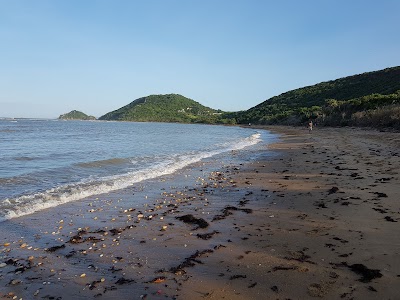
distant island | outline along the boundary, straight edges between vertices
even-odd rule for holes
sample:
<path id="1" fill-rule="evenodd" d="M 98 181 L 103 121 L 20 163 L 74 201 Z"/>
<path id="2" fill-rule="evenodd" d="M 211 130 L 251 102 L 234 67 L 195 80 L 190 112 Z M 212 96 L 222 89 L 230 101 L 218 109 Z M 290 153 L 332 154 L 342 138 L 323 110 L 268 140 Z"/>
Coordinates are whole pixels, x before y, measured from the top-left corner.
<path id="1" fill-rule="evenodd" d="M 75 110 L 65 114 L 60 115 L 58 119 L 65 120 L 95 120 L 97 119 L 93 116 L 86 115 L 85 113 Z"/>
<path id="2" fill-rule="evenodd" d="M 231 124 L 234 123 L 234 119 L 225 119 L 220 117 L 224 114 L 221 110 L 217 110 L 204 106 L 193 100 L 178 94 L 169 94 L 165 95 L 152 95 L 134 100 L 133 102 L 114 111 L 108 113 L 100 117 L 99 120 L 135 121 L 136 122 L 166 122 L 189 123 L 227 124 Z"/>

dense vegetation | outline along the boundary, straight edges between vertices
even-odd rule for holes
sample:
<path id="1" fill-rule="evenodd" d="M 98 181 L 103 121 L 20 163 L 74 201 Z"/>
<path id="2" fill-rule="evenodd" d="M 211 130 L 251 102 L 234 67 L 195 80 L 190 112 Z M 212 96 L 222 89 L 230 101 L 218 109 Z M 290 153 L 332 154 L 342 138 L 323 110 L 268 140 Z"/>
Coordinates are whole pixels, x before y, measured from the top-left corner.
<path id="1" fill-rule="evenodd" d="M 72 111 L 68 113 L 64 114 L 63 114 L 59 116 L 59 119 L 68 120 L 95 120 L 97 119 L 93 116 L 86 115 L 85 113 L 75 110 Z"/>
<path id="2" fill-rule="evenodd" d="M 193 123 L 230 123 L 234 121 L 233 119 L 225 119 L 221 118 L 222 111 L 206 107 L 193 100 L 177 94 L 169 94 L 167 95 L 152 95 L 137 99 L 125 106 L 106 114 L 99 118 L 101 120 L 114 120 L 125 121 L 148 122 L 170 122 Z"/>
<path id="3" fill-rule="evenodd" d="M 400 127 L 400 118 L 399 114 L 400 108 L 400 66 L 377 71 L 360 74 L 293 90 L 271 98 L 248 110 L 224 115 L 225 118 L 233 118 L 239 123 L 300 125 L 311 118 L 320 124 L 329 125 L 379 126 Z"/>
<path id="4" fill-rule="evenodd" d="M 193 100 L 177 94 L 156 95 L 140 98 L 123 107 L 99 118 L 102 120 L 111 120 L 149 122 L 207 123 L 214 124 L 267 124 L 302 125 L 307 124 L 309 119 L 320 125 L 333 126 L 363 126 L 400 128 L 400 67 L 394 67 L 378 71 L 365 73 L 325 82 L 293 90 L 271 98 L 256 106 L 246 111 L 227 113 L 204 106 Z"/>

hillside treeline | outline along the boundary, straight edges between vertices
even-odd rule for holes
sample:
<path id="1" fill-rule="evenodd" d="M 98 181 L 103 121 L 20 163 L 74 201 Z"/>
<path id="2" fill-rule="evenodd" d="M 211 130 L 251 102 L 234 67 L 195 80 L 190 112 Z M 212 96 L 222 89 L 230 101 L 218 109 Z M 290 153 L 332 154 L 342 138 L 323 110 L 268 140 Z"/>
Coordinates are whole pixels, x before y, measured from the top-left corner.
<path id="1" fill-rule="evenodd" d="M 237 123 L 242 124 L 252 123 L 257 124 L 268 124 L 301 125 L 306 123 L 311 119 L 322 125 L 331 126 L 344 126 L 348 125 L 357 126 L 388 127 L 400 127 L 400 119 L 399 115 L 400 105 L 399 99 L 400 95 L 400 67 L 395 67 L 373 72 L 351 76 L 298 89 L 273 97 L 246 111 L 226 114 L 225 117 L 234 118 Z"/>

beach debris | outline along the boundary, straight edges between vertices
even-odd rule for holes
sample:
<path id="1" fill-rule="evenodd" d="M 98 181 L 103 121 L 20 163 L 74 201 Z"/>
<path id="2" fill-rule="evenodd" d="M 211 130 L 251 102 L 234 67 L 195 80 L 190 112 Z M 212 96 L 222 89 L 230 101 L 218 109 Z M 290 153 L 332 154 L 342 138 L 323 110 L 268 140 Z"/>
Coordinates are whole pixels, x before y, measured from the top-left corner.
<path id="1" fill-rule="evenodd" d="M 78 244 L 86 242 L 98 242 L 102 241 L 102 239 L 94 237 L 95 236 L 90 236 L 85 238 L 78 234 L 70 238 L 70 240 L 68 242 L 72 244 Z"/>
<path id="2" fill-rule="evenodd" d="M 82 235 L 87 233 L 87 232 L 83 230 L 79 230 L 77 234 L 71 237 L 68 241 L 69 243 L 74 244 L 83 243 L 84 241 L 84 237 L 83 239 Z"/>
<path id="3" fill-rule="evenodd" d="M 389 216 L 386 216 L 384 219 L 389 222 L 398 222 L 396 220 Z"/>
<path id="4" fill-rule="evenodd" d="M 296 217 L 300 219 L 303 220 L 308 217 L 308 215 L 304 213 L 299 215 Z"/>
<path id="5" fill-rule="evenodd" d="M 352 252 L 348 253 L 346 253 L 338 255 L 338 257 L 348 257 L 352 255 L 354 253 Z"/>
<path id="6" fill-rule="evenodd" d="M 121 228 L 112 228 L 114 229 L 110 229 L 109 231 L 113 237 L 114 236 L 117 235 L 123 232 L 125 230 Z"/>
<path id="7" fill-rule="evenodd" d="M 127 284 L 132 282 L 136 282 L 135 280 L 131 279 L 127 279 L 123 277 L 120 278 L 114 283 L 120 285 Z"/>
<path id="8" fill-rule="evenodd" d="M 239 202 L 239 206 L 243 206 L 242 207 L 246 205 L 246 204 L 250 201 L 246 199 L 244 200 L 240 200 Z"/>
<path id="9" fill-rule="evenodd" d="M 0 263 L 0 268 L 3 268 L 8 265 L 5 263 Z"/>
<path id="10" fill-rule="evenodd" d="M 211 221 L 215 221 L 224 219 L 228 216 L 234 214 L 230 211 L 240 211 L 244 212 L 248 214 L 253 212 L 252 209 L 240 208 L 238 208 L 234 206 L 227 206 L 223 209 L 222 210 L 222 215 L 218 215 L 214 216 L 213 220 Z"/>
<path id="11" fill-rule="evenodd" d="M 103 293 L 104 294 L 109 291 L 117 290 L 118 289 L 114 286 L 108 286 L 110 287 L 105 287 Z"/>
<path id="12" fill-rule="evenodd" d="M 368 286 L 368 290 L 372 291 L 373 292 L 377 292 L 377 290 L 372 286 Z"/>
<path id="13" fill-rule="evenodd" d="M 312 264 L 316 264 L 308 259 L 312 258 L 308 255 L 307 255 L 302 251 L 291 251 L 289 252 L 290 256 L 283 257 L 288 260 L 295 260 L 301 262 L 307 262 Z"/>
<path id="14" fill-rule="evenodd" d="M 219 250 L 221 248 L 226 248 L 226 246 L 221 244 L 214 246 L 214 250 Z"/>
<path id="15" fill-rule="evenodd" d="M 45 251 L 50 252 L 54 252 L 60 249 L 61 249 L 65 248 L 65 244 L 61 244 L 63 245 L 58 245 L 50 247 L 45 249 Z"/>
<path id="16" fill-rule="evenodd" d="M 107 270 L 110 271 L 113 273 L 117 272 L 122 270 L 122 268 L 115 268 L 115 266 L 113 266 Z"/>
<path id="17" fill-rule="evenodd" d="M 198 226 L 198 228 L 205 228 L 209 226 L 208 222 L 201 218 L 197 218 L 190 214 L 182 216 L 175 218 L 177 219 L 184 222 L 185 223 L 197 224 Z"/>
<path id="18" fill-rule="evenodd" d="M 385 193 L 379 192 L 374 192 L 374 194 L 376 194 L 378 198 L 383 198 L 381 197 L 386 198 L 389 196 Z"/>
<path id="19" fill-rule="evenodd" d="M 70 251 L 68 254 L 65 255 L 66 258 L 70 258 L 71 257 L 77 253 L 75 250 Z"/>
<path id="20" fill-rule="evenodd" d="M 274 292 L 278 293 L 279 292 L 279 288 L 275 285 L 271 287 L 271 290 Z"/>
<path id="21" fill-rule="evenodd" d="M 383 276 L 380 271 L 381 270 L 375 269 L 370 269 L 364 265 L 362 264 L 357 264 L 347 265 L 347 263 L 343 263 L 343 265 L 347 266 L 350 270 L 360 275 L 362 277 L 358 280 L 364 283 L 367 283 L 376 278 L 380 278 Z"/>
<path id="22" fill-rule="evenodd" d="M 283 270 L 287 271 L 285 270 L 296 270 L 300 267 L 296 266 L 277 266 L 273 267 L 272 271 L 274 271 L 274 272 L 276 271 Z"/>
<path id="23" fill-rule="evenodd" d="M 228 279 L 231 280 L 242 278 L 247 278 L 247 276 L 245 275 L 233 275 Z"/>
<path id="24" fill-rule="evenodd" d="M 97 284 L 101 283 L 105 281 L 105 278 L 101 278 L 100 280 L 96 280 L 91 282 L 91 283 L 86 284 L 90 290 L 92 290 L 96 288 L 97 288 Z"/>
<path id="25" fill-rule="evenodd" d="M 251 284 L 247 287 L 250 288 L 254 288 L 257 284 L 257 282 L 255 282 Z"/>
<path id="26" fill-rule="evenodd" d="M 198 258 L 206 254 L 213 253 L 214 251 L 210 249 L 200 251 L 198 250 L 193 254 L 185 259 L 182 263 L 175 267 L 170 268 L 169 271 L 170 272 L 176 275 L 179 275 L 186 274 L 186 271 L 184 271 L 184 268 L 191 267 L 195 266 L 195 263 L 203 264 L 202 263 Z M 164 270 L 160 270 L 159 272 L 164 272 Z"/>
<path id="27" fill-rule="evenodd" d="M 386 209 L 376 208 L 371 208 L 376 211 L 377 211 L 382 214 L 386 214 L 387 212 L 387 210 Z"/>
<path id="28" fill-rule="evenodd" d="M 197 237 L 202 239 L 205 240 L 211 239 L 213 235 L 217 234 L 220 232 L 215 230 L 213 232 L 202 234 L 197 234 Z"/>
<path id="29" fill-rule="evenodd" d="M 319 208 L 327 208 L 327 207 L 323 201 L 316 201 L 315 203 L 314 201 L 314 206 L 317 206 Z"/>
<path id="30" fill-rule="evenodd" d="M 166 279 L 166 277 L 162 276 L 158 277 L 157 277 L 153 279 L 152 280 L 147 282 L 148 283 L 161 283 L 165 281 Z"/>
<path id="31" fill-rule="evenodd" d="M 332 194 L 338 192 L 339 190 L 339 188 L 335 186 L 333 187 L 332 188 L 328 190 L 328 194 Z"/>

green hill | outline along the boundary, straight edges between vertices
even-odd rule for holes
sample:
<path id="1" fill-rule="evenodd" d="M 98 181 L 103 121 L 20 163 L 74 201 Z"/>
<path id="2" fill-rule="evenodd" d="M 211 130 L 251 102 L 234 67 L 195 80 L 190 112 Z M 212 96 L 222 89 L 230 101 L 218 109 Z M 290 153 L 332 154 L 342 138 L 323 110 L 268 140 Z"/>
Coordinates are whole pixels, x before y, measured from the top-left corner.
<path id="1" fill-rule="evenodd" d="M 193 100 L 177 94 L 168 94 L 166 95 L 152 95 L 140 98 L 135 100 L 129 104 L 114 111 L 107 113 L 98 119 L 103 120 L 134 121 L 139 122 L 168 122 L 191 123 L 216 123 L 231 122 L 231 120 L 221 120 L 221 111 L 206 107 Z"/>
<path id="2" fill-rule="evenodd" d="M 225 117 L 235 118 L 241 124 L 251 123 L 258 124 L 301 124 L 308 119 L 314 119 L 321 124 L 332 125 L 400 126 L 399 118 L 400 102 L 400 66 L 377 71 L 346 77 L 293 90 L 271 98 L 246 111 L 225 115 Z M 374 118 L 380 115 L 379 120 Z"/>
<path id="3" fill-rule="evenodd" d="M 95 120 L 97 119 L 93 116 L 86 115 L 85 113 L 75 110 L 65 114 L 60 115 L 58 119 L 67 120 Z"/>

